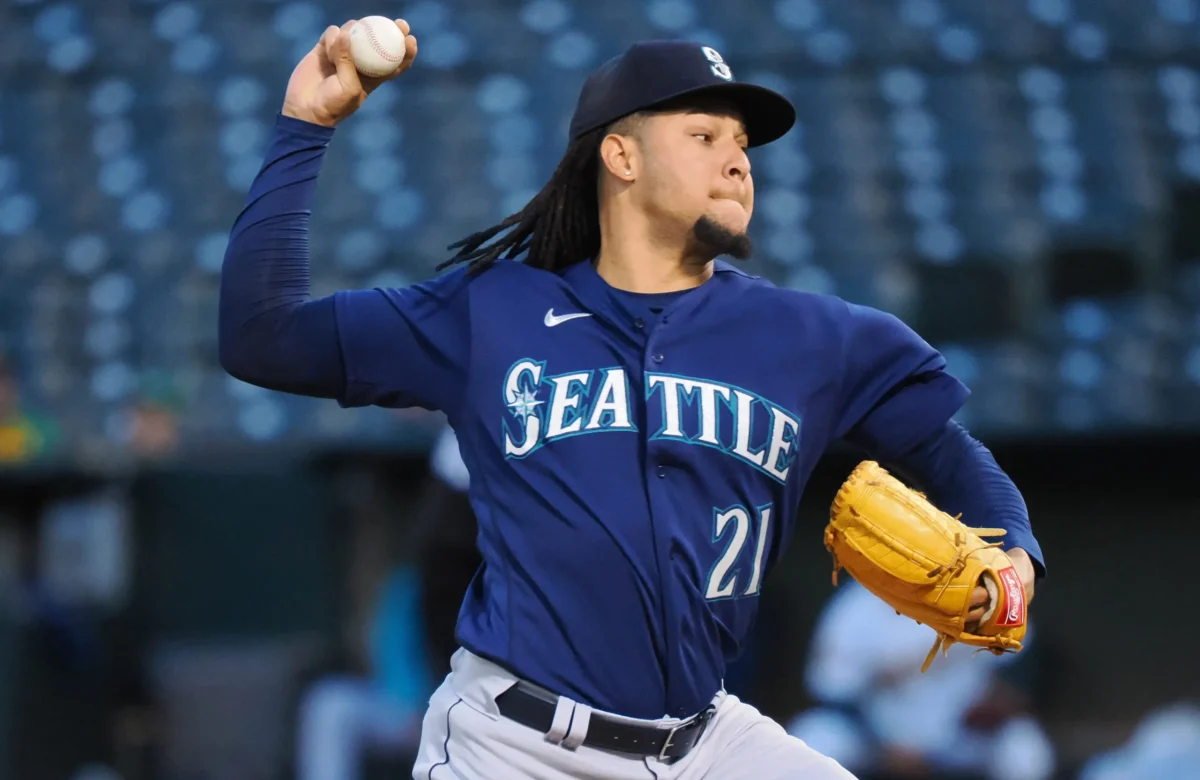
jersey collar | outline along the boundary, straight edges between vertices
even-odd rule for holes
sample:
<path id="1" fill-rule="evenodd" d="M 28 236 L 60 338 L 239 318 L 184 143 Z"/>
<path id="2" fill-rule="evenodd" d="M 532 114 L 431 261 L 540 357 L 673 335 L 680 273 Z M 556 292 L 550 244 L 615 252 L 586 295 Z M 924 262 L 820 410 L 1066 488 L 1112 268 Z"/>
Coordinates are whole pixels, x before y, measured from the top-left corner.
<path id="1" fill-rule="evenodd" d="M 593 260 L 588 259 L 571 265 L 561 272 L 562 277 L 574 289 L 580 293 L 589 292 L 598 293 L 602 292 L 607 293 L 613 289 L 597 272 Z M 723 260 L 717 258 L 714 262 L 713 276 L 697 289 L 703 289 L 714 285 L 722 276 L 727 274 L 744 278 L 752 278 L 751 275 Z"/>
<path id="2" fill-rule="evenodd" d="M 572 265 L 561 272 L 561 276 L 586 308 L 594 314 L 611 323 L 636 341 L 644 340 L 645 332 L 635 324 L 642 313 L 629 310 L 620 295 L 600 276 L 591 260 L 585 260 Z M 752 277 L 723 260 L 716 260 L 713 276 L 703 284 L 688 294 L 680 297 L 663 311 L 662 322 L 667 323 L 672 319 L 685 316 L 707 302 L 722 289 L 732 284 Z"/>

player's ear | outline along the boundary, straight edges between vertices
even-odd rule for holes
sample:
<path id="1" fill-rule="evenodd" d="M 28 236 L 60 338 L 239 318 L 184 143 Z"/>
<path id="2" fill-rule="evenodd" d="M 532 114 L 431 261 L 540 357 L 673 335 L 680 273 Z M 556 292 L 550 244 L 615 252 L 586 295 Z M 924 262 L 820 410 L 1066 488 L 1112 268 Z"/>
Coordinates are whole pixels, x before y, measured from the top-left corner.
<path id="1" fill-rule="evenodd" d="M 601 163 L 614 178 L 627 183 L 634 181 L 637 175 L 639 158 L 637 151 L 637 141 L 631 136 L 611 133 L 602 140 L 600 148 L 600 155 Z"/>

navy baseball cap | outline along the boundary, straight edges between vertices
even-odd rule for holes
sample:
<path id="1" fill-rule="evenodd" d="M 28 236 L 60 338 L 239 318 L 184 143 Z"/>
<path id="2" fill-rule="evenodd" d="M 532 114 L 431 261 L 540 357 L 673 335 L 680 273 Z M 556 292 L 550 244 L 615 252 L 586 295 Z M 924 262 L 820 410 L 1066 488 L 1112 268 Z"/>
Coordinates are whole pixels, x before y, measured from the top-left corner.
<path id="1" fill-rule="evenodd" d="M 760 86 L 736 82 L 730 67 L 716 49 L 691 42 L 662 40 L 637 43 L 599 68 L 584 84 L 569 128 L 571 141 L 639 111 L 651 110 L 684 97 L 713 94 L 729 99 L 742 113 L 751 147 L 764 145 L 781 137 L 791 129 L 796 119 L 796 110 L 789 100 L 775 91 Z"/>

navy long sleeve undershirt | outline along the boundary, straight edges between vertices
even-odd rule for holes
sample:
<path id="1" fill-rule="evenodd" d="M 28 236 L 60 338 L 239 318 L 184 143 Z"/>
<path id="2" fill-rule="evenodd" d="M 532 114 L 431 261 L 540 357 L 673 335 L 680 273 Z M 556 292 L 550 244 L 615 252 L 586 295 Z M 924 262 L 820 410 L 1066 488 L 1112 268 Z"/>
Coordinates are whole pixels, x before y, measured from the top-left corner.
<path id="1" fill-rule="evenodd" d="M 221 366 L 235 378 L 273 390 L 323 398 L 339 398 L 344 393 L 345 379 L 333 297 L 311 300 L 308 225 L 317 178 L 333 130 L 279 115 L 263 166 L 250 189 L 245 207 L 233 225 L 222 268 L 219 313 L 219 351 Z"/>
<path id="2" fill-rule="evenodd" d="M 898 466 L 912 475 L 938 507 L 952 515 L 962 514 L 963 522 L 970 526 L 1004 528 L 1008 533 L 999 539 L 1005 549 L 1022 548 L 1031 556 L 1039 580 L 1045 573 L 1043 554 L 1032 532 L 1027 508 L 1020 491 L 999 465 L 985 445 L 975 439 L 959 424 L 952 420 L 928 439 L 907 452 L 893 457 Z"/>

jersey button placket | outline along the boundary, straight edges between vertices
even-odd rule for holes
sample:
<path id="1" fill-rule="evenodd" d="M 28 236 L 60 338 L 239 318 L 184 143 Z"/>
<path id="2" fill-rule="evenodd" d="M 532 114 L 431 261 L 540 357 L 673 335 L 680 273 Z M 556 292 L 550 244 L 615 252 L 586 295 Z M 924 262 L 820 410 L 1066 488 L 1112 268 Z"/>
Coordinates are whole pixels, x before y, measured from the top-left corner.
<path id="1" fill-rule="evenodd" d="M 659 348 L 657 343 L 660 339 L 660 332 L 667 322 L 665 317 L 658 324 L 658 326 L 651 331 L 646 346 L 646 351 L 650 356 L 651 364 L 661 365 L 665 360 L 665 355 Z"/>
<path id="2" fill-rule="evenodd" d="M 656 364 L 661 364 L 664 360 L 664 354 L 654 351 L 655 347 L 652 335 L 651 341 L 647 346 L 647 350 L 652 352 L 651 361 Z M 655 467 L 655 475 L 660 479 L 665 479 L 667 475 L 667 469 L 664 465 L 660 464 Z M 640 319 L 635 321 L 635 328 L 642 322 Z"/>

